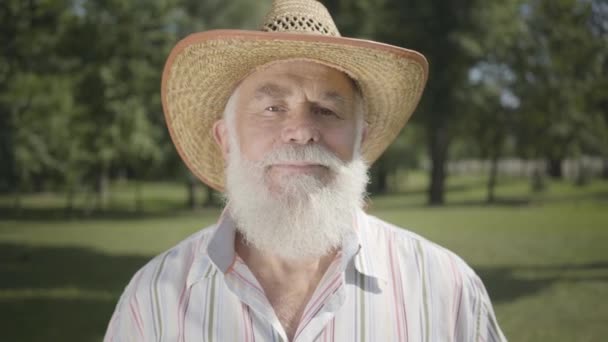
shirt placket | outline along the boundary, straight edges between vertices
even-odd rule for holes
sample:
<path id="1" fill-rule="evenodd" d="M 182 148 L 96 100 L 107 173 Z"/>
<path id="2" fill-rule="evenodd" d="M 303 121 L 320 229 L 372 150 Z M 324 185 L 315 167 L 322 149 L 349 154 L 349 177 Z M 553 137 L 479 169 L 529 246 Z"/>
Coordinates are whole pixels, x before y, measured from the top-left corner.
<path id="1" fill-rule="evenodd" d="M 344 264 L 340 255 L 339 255 L 329 268 L 318 286 L 304 311 L 297 331 L 294 337 L 294 342 L 305 341 L 313 341 L 321 334 L 327 325 L 334 317 L 339 308 L 344 304 L 346 297 L 345 283 Z"/>
<path id="2" fill-rule="evenodd" d="M 263 290 L 261 286 L 255 277 L 244 263 L 237 259 L 225 278 L 227 287 L 235 294 L 240 301 L 249 307 L 252 311 L 269 324 L 275 331 L 275 333 L 281 337 L 282 341 L 287 341 L 286 334 Z M 267 325 L 263 327 L 254 327 L 255 330 L 262 331 L 267 330 Z M 268 336 L 272 336 L 272 332 L 268 332 Z"/>

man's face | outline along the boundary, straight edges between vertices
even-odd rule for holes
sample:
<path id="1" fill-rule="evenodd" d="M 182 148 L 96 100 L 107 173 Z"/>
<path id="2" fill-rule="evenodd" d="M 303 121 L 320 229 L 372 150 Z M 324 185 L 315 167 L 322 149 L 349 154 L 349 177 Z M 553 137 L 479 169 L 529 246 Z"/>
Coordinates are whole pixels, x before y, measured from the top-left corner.
<path id="1" fill-rule="evenodd" d="M 345 162 L 352 160 L 357 140 L 362 138 L 357 134 L 357 119 L 354 84 L 344 73 L 320 64 L 303 61 L 289 61 L 276 63 L 247 77 L 238 87 L 234 104 L 234 129 L 240 152 L 242 158 L 254 162 L 262 161 L 269 153 L 286 145 L 318 145 Z M 304 162 L 279 162 L 269 165 L 265 171 L 271 189 L 281 179 L 306 175 L 321 179 L 331 179 L 330 171 L 326 166 Z M 227 129 L 216 129 L 216 135 L 225 155 L 230 152 Z M 222 127 L 227 124 L 221 121 Z"/>
<path id="2" fill-rule="evenodd" d="M 218 121 L 214 126 L 214 135 L 222 150 L 226 163 L 226 196 L 230 203 L 229 210 L 237 224 L 237 228 L 250 245 L 266 253 L 275 254 L 288 259 L 298 259 L 322 256 L 340 247 L 345 237 L 352 232 L 353 212 L 362 206 L 367 180 L 367 167 L 356 147 L 365 134 L 363 130 L 359 131 L 354 85 L 344 74 L 326 66 L 303 61 L 274 64 L 247 77 L 238 87 L 228 104 L 226 118 Z"/>

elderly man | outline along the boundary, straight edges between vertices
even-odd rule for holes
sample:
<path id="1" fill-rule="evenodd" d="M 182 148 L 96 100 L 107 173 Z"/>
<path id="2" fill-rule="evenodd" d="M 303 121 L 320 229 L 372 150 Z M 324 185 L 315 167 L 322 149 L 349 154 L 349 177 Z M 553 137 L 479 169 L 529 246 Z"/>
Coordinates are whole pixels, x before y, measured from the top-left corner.
<path id="1" fill-rule="evenodd" d="M 170 55 L 163 76 L 162 95 L 167 124 L 180 155 L 195 175 L 211 186 L 226 192 L 227 207 L 215 226 L 204 229 L 152 260 L 134 276 L 117 305 L 106 335 L 106 341 L 504 341 L 487 294 L 478 276 L 456 255 L 412 233 L 368 215 L 362 211 L 368 165 L 376 159 L 399 132 L 415 108 L 426 82 L 427 64 L 422 55 L 409 50 L 373 42 L 340 37 L 325 7 L 313 0 L 275 1 L 261 32 L 228 30 L 197 33 L 180 42 Z"/>

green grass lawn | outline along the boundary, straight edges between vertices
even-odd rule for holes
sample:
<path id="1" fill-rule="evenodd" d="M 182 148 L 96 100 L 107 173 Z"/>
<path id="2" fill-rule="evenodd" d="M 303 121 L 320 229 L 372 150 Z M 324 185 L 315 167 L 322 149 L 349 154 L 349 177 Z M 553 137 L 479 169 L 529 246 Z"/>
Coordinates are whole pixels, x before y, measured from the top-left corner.
<path id="1" fill-rule="evenodd" d="M 372 198 L 369 211 L 373 214 L 414 231 L 456 252 L 472 265 L 483 279 L 493 300 L 500 325 L 510 341 L 605 341 L 608 333 L 608 182 L 595 181 L 582 188 L 563 182 L 550 184 L 544 193 L 530 194 L 527 182 L 505 178 L 497 190 L 500 204 L 484 205 L 484 181 L 473 177 L 460 177 L 449 181 L 448 206 L 430 209 L 424 205 L 423 179 L 413 174 L 401 193 Z M 28 196 L 23 199 L 24 209 L 20 215 L 10 212 L 11 198 L 0 198 L 0 288 L 0 341 L 100 341 L 118 296 L 133 273 L 149 259 L 197 230 L 215 222 L 220 209 L 182 211 L 177 209 L 185 199 L 185 190 L 174 184 L 146 184 L 143 189 L 145 200 L 143 214 L 133 213 L 133 189 L 131 184 L 115 184 L 110 209 L 107 214 L 65 219 L 62 209 L 64 199 L 53 194 Z"/>

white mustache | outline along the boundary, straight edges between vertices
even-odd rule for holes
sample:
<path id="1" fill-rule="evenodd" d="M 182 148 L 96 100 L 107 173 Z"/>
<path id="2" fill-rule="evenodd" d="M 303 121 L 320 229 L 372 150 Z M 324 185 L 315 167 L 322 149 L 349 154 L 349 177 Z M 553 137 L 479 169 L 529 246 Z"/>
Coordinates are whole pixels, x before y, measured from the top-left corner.
<path id="1" fill-rule="evenodd" d="M 265 168 L 276 164 L 291 163 L 305 163 L 321 165 L 330 169 L 331 170 L 337 170 L 341 167 L 345 166 L 345 163 L 334 154 L 325 148 L 319 145 L 284 145 L 268 153 L 261 162 L 261 166 Z"/>

